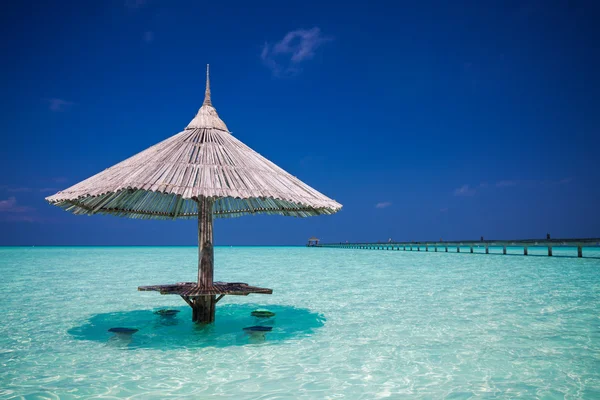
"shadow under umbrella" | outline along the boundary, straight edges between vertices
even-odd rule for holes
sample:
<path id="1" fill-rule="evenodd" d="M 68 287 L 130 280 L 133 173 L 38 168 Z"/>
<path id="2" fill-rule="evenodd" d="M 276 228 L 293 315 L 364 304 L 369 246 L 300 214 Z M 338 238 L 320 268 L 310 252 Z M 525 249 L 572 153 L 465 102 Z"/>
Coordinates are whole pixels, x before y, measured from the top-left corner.
<path id="1" fill-rule="evenodd" d="M 191 321 L 191 309 L 185 306 L 172 309 L 179 311 L 166 316 L 156 310 L 138 310 L 96 314 L 81 325 L 72 328 L 67 332 L 78 340 L 86 340 L 99 342 L 129 348 L 152 348 L 167 349 L 203 347 L 219 347 L 236 346 L 257 343 L 274 343 L 310 335 L 317 329 L 324 325 L 325 319 L 323 315 L 306 309 L 280 305 L 271 305 L 268 309 L 276 315 L 269 318 L 257 318 L 251 314 L 258 306 L 251 304 L 227 304 L 217 309 L 218 318 L 215 323 L 206 325 L 196 324 Z M 110 332 L 110 328 L 123 328 L 138 329 L 133 333 L 128 335 L 124 333 Z M 269 329 L 257 334 L 243 329 L 260 325 Z"/>

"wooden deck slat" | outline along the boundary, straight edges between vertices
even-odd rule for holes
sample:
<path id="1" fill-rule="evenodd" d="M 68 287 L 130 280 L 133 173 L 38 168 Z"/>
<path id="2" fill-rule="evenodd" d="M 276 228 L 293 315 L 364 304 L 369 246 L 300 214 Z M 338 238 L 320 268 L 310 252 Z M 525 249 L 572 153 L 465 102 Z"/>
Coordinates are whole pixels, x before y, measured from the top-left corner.
<path id="1" fill-rule="evenodd" d="M 259 294 L 272 294 L 272 289 L 249 286 L 248 284 L 236 282 L 234 283 L 218 282 L 214 282 L 212 287 L 206 288 L 199 287 L 196 282 L 182 282 L 174 284 L 143 286 L 138 287 L 138 291 L 157 291 L 164 295 L 169 294 L 191 297 L 217 295 L 246 295 L 254 293 Z"/>

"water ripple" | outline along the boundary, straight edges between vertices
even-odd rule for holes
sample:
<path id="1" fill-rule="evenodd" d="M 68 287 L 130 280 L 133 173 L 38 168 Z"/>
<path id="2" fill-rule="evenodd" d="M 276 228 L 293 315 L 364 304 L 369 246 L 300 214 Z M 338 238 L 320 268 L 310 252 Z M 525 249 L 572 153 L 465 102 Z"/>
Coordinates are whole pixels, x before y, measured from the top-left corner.
<path id="1" fill-rule="evenodd" d="M 193 326 L 189 308 L 177 297 L 135 291 L 141 285 L 193 280 L 197 248 L 143 248 L 0 248 L 2 323 L 0 327 L 0 398 L 109 398 L 153 399 L 176 398 L 296 399 L 473 398 L 600 398 L 600 260 L 514 256 L 292 248 L 216 248 L 216 280 L 242 281 L 275 289 L 272 296 L 226 297 L 217 306 L 217 323 L 211 327 Z M 260 306 L 278 313 L 264 339 L 247 336 L 241 328 L 256 324 L 249 311 Z M 140 330 L 129 338 L 110 334 L 107 329 L 117 326 L 133 327 Z M 164 307 L 181 309 L 175 318 L 158 317 L 151 311 Z"/>

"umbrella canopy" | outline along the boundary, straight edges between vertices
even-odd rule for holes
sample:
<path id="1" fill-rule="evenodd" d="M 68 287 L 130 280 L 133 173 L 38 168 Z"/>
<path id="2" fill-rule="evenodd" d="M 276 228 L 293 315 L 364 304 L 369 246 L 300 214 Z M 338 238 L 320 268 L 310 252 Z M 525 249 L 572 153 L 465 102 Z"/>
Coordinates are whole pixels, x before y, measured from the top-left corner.
<path id="1" fill-rule="evenodd" d="M 109 214 L 133 218 L 156 219 L 194 218 L 199 215 L 198 198 L 209 198 L 213 200 L 212 211 L 215 217 L 236 217 L 241 215 L 262 213 L 301 217 L 335 213 L 341 209 L 341 204 L 325 196 L 277 166 L 235 138 L 218 115 L 211 101 L 208 67 L 205 98 L 196 116 L 183 131 L 71 187 L 46 198 L 51 203 L 75 214 Z"/>

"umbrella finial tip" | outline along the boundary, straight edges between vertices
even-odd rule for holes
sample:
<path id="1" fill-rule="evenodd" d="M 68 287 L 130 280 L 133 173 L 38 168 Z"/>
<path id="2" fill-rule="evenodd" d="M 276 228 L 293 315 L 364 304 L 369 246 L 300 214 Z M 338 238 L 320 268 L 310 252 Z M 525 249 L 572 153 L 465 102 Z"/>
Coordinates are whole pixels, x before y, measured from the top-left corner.
<path id="1" fill-rule="evenodd" d="M 210 85 L 209 72 L 209 64 L 207 64 L 206 71 L 206 81 L 205 98 L 203 104 L 203 105 L 207 105 L 212 106 L 211 99 Z"/>

